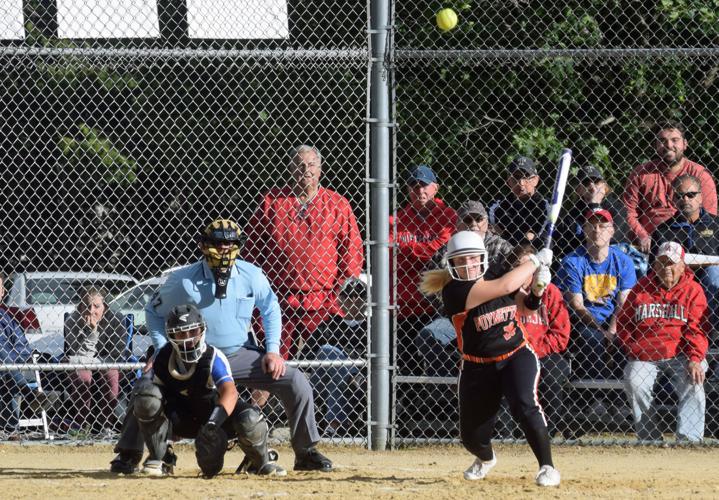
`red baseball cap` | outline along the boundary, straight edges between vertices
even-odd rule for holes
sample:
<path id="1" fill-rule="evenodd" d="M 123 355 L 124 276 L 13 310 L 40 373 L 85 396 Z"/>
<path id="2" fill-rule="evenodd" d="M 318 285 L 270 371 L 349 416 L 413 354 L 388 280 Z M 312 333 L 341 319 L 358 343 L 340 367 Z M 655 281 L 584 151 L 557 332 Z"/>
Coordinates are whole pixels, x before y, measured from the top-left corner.
<path id="1" fill-rule="evenodd" d="M 584 215 L 587 221 L 593 217 L 599 217 L 603 218 L 607 222 L 613 223 L 613 218 L 611 214 L 608 210 L 600 208 L 595 208 L 587 211 Z"/>
<path id="2" fill-rule="evenodd" d="M 684 262 L 685 252 L 682 246 L 679 243 L 671 241 L 673 242 L 665 242 L 660 245 L 657 251 L 657 258 L 661 256 L 667 256 L 675 264 L 683 260 Z"/>

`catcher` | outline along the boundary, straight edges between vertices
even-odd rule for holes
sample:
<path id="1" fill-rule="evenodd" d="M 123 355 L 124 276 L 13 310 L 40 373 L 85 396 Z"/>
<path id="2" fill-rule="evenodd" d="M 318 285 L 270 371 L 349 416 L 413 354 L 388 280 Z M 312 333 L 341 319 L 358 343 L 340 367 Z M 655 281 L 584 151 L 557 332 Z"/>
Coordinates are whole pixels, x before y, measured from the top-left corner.
<path id="1" fill-rule="evenodd" d="M 153 476 L 164 476 L 172 473 L 177 458 L 167 440 L 174 436 L 195 439 L 196 459 L 204 477 L 210 478 L 221 472 L 229 440 L 235 438 L 246 456 L 236 473 L 284 476 L 286 471 L 269 458 L 271 453 L 276 460 L 277 454 L 267 448 L 268 427 L 263 415 L 254 407 L 240 400 L 228 361 L 222 352 L 205 342 L 205 321 L 195 305 L 181 305 L 172 308 L 166 319 L 166 330 L 169 342 L 155 353 L 152 370 L 135 384 L 133 410 L 149 453 L 141 472 Z"/>

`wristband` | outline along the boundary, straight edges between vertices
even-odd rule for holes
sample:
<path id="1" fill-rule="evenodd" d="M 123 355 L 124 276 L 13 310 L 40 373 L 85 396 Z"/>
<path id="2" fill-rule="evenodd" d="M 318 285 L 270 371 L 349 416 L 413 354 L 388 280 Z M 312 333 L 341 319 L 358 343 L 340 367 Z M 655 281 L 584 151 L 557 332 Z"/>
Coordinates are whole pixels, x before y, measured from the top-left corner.
<path id="1" fill-rule="evenodd" d="M 218 427 L 222 426 L 228 416 L 223 406 L 217 405 L 213 410 L 208 420 L 208 423 L 212 423 Z"/>

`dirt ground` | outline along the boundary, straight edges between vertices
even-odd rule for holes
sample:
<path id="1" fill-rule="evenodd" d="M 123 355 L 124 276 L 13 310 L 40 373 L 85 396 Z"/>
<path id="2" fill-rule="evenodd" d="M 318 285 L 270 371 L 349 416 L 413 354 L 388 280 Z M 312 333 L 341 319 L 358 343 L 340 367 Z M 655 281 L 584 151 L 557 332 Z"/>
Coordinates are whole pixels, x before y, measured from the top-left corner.
<path id="1" fill-rule="evenodd" d="M 227 453 L 224 473 L 212 480 L 198 479 L 192 447 L 185 445 L 177 449 L 179 460 L 175 475 L 167 478 L 146 478 L 139 476 L 116 476 L 108 472 L 108 464 L 113 455 L 109 446 L 30 445 L 10 444 L 0 446 L 0 498 L 83 498 L 87 499 L 138 498 L 262 498 L 297 497 L 353 499 L 358 498 L 478 498 L 482 497 L 551 498 L 719 498 L 719 475 L 716 470 L 719 459 L 719 448 L 632 448 L 554 447 L 555 464 L 562 474 L 562 485 L 557 488 L 538 488 L 533 481 L 537 467 L 527 445 L 499 445 L 496 449 L 498 464 L 485 480 L 473 482 L 463 481 L 462 472 L 473 460 L 460 446 L 450 446 L 406 449 L 390 452 L 372 452 L 358 448 L 322 446 L 322 450 L 334 460 L 336 471 L 328 474 L 291 471 L 293 456 L 291 450 L 280 448 L 280 463 L 290 471 L 287 477 L 270 479 L 233 475 L 234 468 L 240 461 L 240 452 L 233 450 Z"/>

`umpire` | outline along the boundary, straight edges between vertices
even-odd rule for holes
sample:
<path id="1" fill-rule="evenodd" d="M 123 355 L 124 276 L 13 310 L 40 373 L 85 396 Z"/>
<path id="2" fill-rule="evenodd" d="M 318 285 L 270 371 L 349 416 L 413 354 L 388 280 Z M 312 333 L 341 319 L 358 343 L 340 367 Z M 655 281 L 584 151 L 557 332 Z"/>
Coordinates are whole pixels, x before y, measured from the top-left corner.
<path id="1" fill-rule="evenodd" d="M 295 453 L 294 471 L 333 471 L 332 462 L 315 448 L 320 439 L 316 423 L 312 389 L 303 372 L 286 365 L 279 353 L 281 326 L 281 313 L 279 303 L 265 276 L 259 268 L 238 258 L 241 242 L 241 232 L 234 220 L 218 219 L 209 224 L 199 238 L 199 247 L 203 254 L 201 260 L 172 273 L 146 306 L 147 324 L 156 350 L 167 342 L 165 331 L 165 319 L 172 307 L 184 304 L 195 304 L 207 322 L 207 342 L 227 355 L 235 382 L 247 388 L 265 390 L 277 396 L 282 403 L 290 424 L 292 446 Z M 118 455 L 111 463 L 111 471 L 127 473 L 134 471 L 139 463 L 143 448 L 142 438 L 138 431 L 136 419 L 128 412 L 121 436 L 115 450 Z M 252 315 L 255 308 L 260 309 L 265 335 L 265 349 L 260 348 L 250 332 Z"/>

